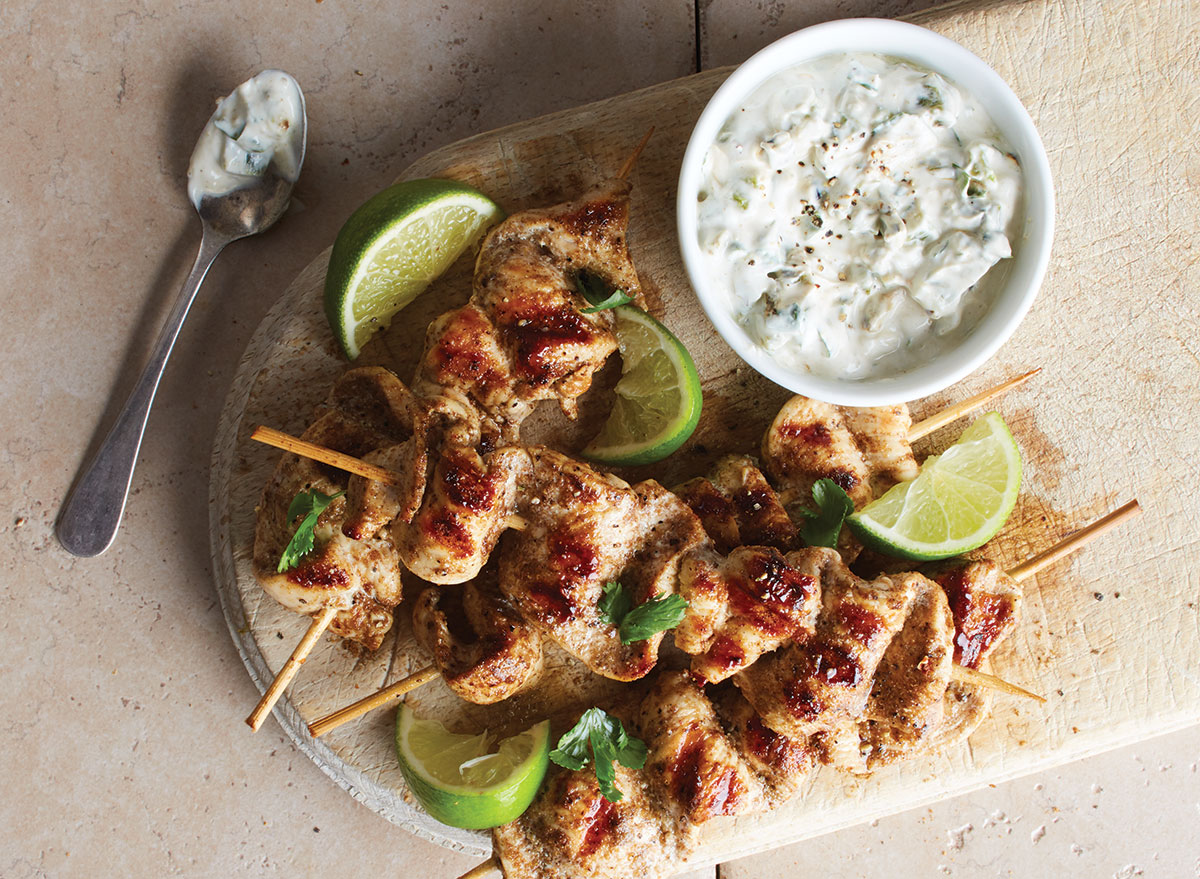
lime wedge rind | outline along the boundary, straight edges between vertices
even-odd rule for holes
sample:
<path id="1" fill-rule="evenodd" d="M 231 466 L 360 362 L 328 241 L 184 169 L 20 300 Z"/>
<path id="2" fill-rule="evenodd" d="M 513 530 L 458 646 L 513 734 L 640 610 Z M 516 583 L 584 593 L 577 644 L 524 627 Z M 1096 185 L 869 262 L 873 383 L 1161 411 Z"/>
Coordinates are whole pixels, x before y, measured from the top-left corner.
<path id="1" fill-rule="evenodd" d="M 353 361 L 373 334 L 389 325 L 394 314 L 407 305 L 481 237 L 482 233 L 504 215 L 484 194 L 454 180 L 426 179 L 401 182 L 376 194 L 351 215 L 339 233 L 331 252 L 324 293 L 325 312 L 342 352 Z"/>
<path id="2" fill-rule="evenodd" d="M 916 480 L 898 485 L 847 519 L 852 530 L 866 545 L 885 554 L 920 560 L 935 560 L 962 554 L 983 545 L 1001 529 L 1014 508 L 1019 493 L 1022 470 L 1019 448 L 999 414 L 992 412 L 980 418 L 965 431 L 960 440 L 941 455 L 926 459 Z"/>
<path id="3" fill-rule="evenodd" d="M 492 750 L 493 741 L 486 733 L 475 735 L 456 735 L 448 732 L 436 721 L 419 719 L 405 704 L 398 713 L 396 732 L 396 750 L 402 772 L 413 795 L 432 817 L 448 825 L 468 829 L 486 829 L 512 821 L 527 809 L 539 789 L 548 767 L 550 744 L 550 725 L 546 720 L 521 733 L 501 741 L 496 749 Z"/>
<path id="4" fill-rule="evenodd" d="M 622 377 L 615 389 L 616 397 L 608 420 L 598 435 L 583 451 L 584 456 L 598 462 L 614 465 L 636 465 L 654 463 L 676 451 L 692 434 L 699 420 L 702 407 L 702 390 L 694 362 L 684 346 L 666 327 L 640 309 L 627 305 L 614 309 L 622 358 Z"/>

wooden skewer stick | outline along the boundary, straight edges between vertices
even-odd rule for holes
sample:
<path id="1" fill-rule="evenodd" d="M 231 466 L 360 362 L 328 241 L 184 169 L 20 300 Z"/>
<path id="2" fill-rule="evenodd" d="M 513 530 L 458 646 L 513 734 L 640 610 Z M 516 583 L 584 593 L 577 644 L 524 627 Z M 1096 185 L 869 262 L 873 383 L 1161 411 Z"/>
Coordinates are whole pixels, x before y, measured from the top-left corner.
<path id="1" fill-rule="evenodd" d="M 1007 572 L 1008 576 L 1019 582 L 1032 576 L 1046 567 L 1080 548 L 1087 543 L 1131 517 L 1140 513 L 1139 502 L 1135 499 L 1088 525 L 1064 540 L 1013 568 Z"/>
<path id="2" fill-rule="evenodd" d="M 908 434 L 909 443 L 927 435 L 972 411 L 985 405 L 993 399 L 1025 382 L 1041 371 L 1041 366 L 1025 374 L 1006 381 L 947 408 L 912 426 Z"/>
<path id="3" fill-rule="evenodd" d="M 353 474 L 394 486 L 402 485 L 405 478 L 403 474 L 377 466 L 341 452 L 309 442 L 266 426 L 260 426 L 252 432 L 250 439 L 344 470 Z M 514 513 L 505 519 L 506 528 L 522 531 L 528 527 L 528 521 Z"/>
<path id="4" fill-rule="evenodd" d="M 655 130 L 655 126 L 651 126 L 641 141 L 624 163 L 616 176 L 619 179 L 623 180 L 632 170 L 637 161 Z"/>
<path id="5" fill-rule="evenodd" d="M 266 426 L 258 426 L 251 435 L 251 439 L 346 471 L 358 475 L 390 485 L 399 486 L 404 483 L 405 477 L 398 473 L 369 463 L 329 448 L 317 445 Z"/>
<path id="6" fill-rule="evenodd" d="M 339 609 L 333 605 L 323 608 L 320 614 L 314 617 L 307 631 L 256 706 L 246 721 L 253 731 L 257 731 L 322 635 L 332 622 Z"/>
<path id="7" fill-rule="evenodd" d="M 1045 698 L 994 675 L 956 664 L 953 664 L 951 675 L 952 679 L 962 682 L 979 685 L 991 689 L 997 690 L 1014 695 L 1032 699 L 1042 703 L 1046 702 Z"/>
<path id="8" fill-rule="evenodd" d="M 437 666 L 431 665 L 383 689 L 313 722 L 308 728 L 312 737 L 318 737 L 377 708 L 399 699 L 409 692 L 421 686 L 439 675 Z"/>
<path id="9" fill-rule="evenodd" d="M 1079 549 L 1092 540 L 1121 523 L 1126 519 L 1140 512 L 1140 507 L 1136 499 L 1127 503 L 1034 557 L 1008 571 L 1006 575 L 1019 582 L 1023 581 L 1054 562 Z M 1045 698 L 1009 682 L 997 676 L 955 664 L 951 676 L 957 680 L 1044 702 Z"/>
<path id="10" fill-rule="evenodd" d="M 479 864 L 470 870 L 458 877 L 458 879 L 483 879 L 483 877 L 488 876 L 497 871 L 503 871 L 498 858 L 493 857 L 485 862 Z"/>

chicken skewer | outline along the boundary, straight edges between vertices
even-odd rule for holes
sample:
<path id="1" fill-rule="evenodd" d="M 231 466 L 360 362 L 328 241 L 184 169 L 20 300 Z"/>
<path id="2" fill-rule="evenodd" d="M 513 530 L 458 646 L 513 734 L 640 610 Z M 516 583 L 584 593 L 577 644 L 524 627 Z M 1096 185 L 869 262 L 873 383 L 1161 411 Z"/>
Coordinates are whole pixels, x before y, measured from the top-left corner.
<path id="1" fill-rule="evenodd" d="M 309 628 L 246 722 L 256 731 L 326 628 L 369 649 L 377 648 L 392 625 L 392 610 L 400 600 L 400 565 L 393 543 L 388 535 L 373 535 L 360 540 L 345 536 L 339 527 L 346 515 L 346 478 L 341 468 L 327 468 L 305 456 L 283 455 L 264 490 L 258 511 L 253 556 L 254 575 L 265 591 L 286 608 L 314 616 Z M 378 368 L 360 368 L 345 373 L 335 384 L 302 441 L 340 446 L 348 459 L 404 438 L 411 432 L 410 393 L 392 373 Z M 321 492 L 329 502 L 312 527 L 326 535 L 318 546 L 288 568 L 278 563 L 293 538 L 294 497 L 307 492 Z"/>
<path id="2" fill-rule="evenodd" d="M 397 699 L 431 678 L 429 666 L 409 677 L 315 722 L 309 729 L 315 735 L 320 735 L 367 712 Z M 914 426 L 911 433 L 923 435 L 929 431 L 929 425 L 940 426 L 995 398 L 999 394 L 1020 384 L 1039 371 L 1034 370 L 975 396 Z M 786 514 L 776 505 L 775 528 L 786 536 L 785 530 L 788 526 Z M 772 493 L 770 488 L 760 476 L 759 494 L 763 496 Z M 266 436 L 267 441 L 281 441 L 277 431 Z M 322 450 L 309 448 L 308 453 L 320 456 Z M 283 439 L 292 448 L 297 448 L 293 440 Z M 520 528 L 524 523 L 518 518 L 515 523 Z M 335 458 L 324 459 L 335 464 Z"/>
<path id="3" fill-rule="evenodd" d="M 1041 553 L 1011 569 L 1006 576 L 1020 583 L 1073 552 L 1140 511 L 1138 501 L 1129 502 L 1057 543 Z M 438 675 L 440 667 L 434 663 L 385 688 L 315 721 L 309 725 L 309 734 L 319 737 L 371 711 L 393 703 Z M 956 662 L 952 667 L 951 676 L 958 680 L 1045 702 L 1043 697 L 973 667 Z M 979 563 L 970 561 L 966 565 Z"/>
<path id="4" fill-rule="evenodd" d="M 514 215 L 492 231 L 480 253 L 473 304 L 486 303 L 493 286 L 490 308 L 474 312 L 476 326 L 464 333 L 436 335 L 432 327 L 417 382 L 423 395 L 462 397 L 462 390 L 480 389 L 479 379 L 499 375 L 492 367 L 478 374 L 488 354 L 509 354 L 509 366 L 522 367 L 525 386 L 514 382 L 473 397 L 489 415 L 501 414 L 501 422 L 478 428 L 479 437 L 493 443 L 496 434 L 514 433 L 532 401 L 558 395 L 565 412 L 574 413 L 574 398 L 589 387 L 592 374 L 616 348 L 611 314 L 586 315 L 570 302 L 572 293 L 553 316 L 544 310 L 549 290 L 536 284 L 539 272 L 562 287 L 579 270 L 589 269 L 621 281 L 636 303 L 642 304 L 640 289 L 625 243 L 629 187 L 625 180 L 654 132 L 652 127 L 622 166 L 615 181 L 588 198 L 551 210 Z M 410 412 L 407 434 L 419 433 L 418 439 L 379 452 L 385 458 L 408 458 L 413 467 L 396 482 L 376 466 L 360 474 L 397 488 L 407 487 L 408 506 L 389 498 L 389 504 L 416 516 L 414 497 L 424 494 L 425 431 L 413 423 Z M 247 722 L 256 730 L 322 634 L 340 615 L 322 610 Z M 381 528 L 371 528 L 360 512 L 344 528 L 349 538 L 377 542 Z M 271 590 L 272 574 L 263 566 L 258 577 L 273 595 L 289 605 L 290 584 Z M 583 346 L 562 345 L 564 320 L 575 327 L 574 339 Z M 524 300 L 538 312 L 520 313 L 519 293 L 533 293 Z M 396 550 L 411 563 L 404 544 L 386 547 L 388 556 Z M 450 428 L 444 436 L 462 435 L 462 428 Z M 520 520 L 511 518 L 502 525 L 520 527 Z M 479 414 L 471 410 L 467 422 L 478 422 Z M 507 335 L 491 319 L 507 324 Z M 363 643 L 374 647 L 374 632 Z M 446 326 L 446 315 L 434 325 Z M 394 602 L 377 605 L 388 610 Z M 507 340 L 507 353 L 499 350 Z M 462 347 L 475 344 L 475 352 Z M 493 358 L 493 368 L 503 359 Z"/>
<path id="5" fill-rule="evenodd" d="M 342 724 L 395 700 L 431 679 L 434 666 L 427 666 L 414 674 L 325 717 L 310 725 L 312 736 L 322 735 Z M 758 483 L 749 497 L 762 499 L 763 504 L 754 503 L 766 509 L 774 509 L 773 521 L 766 527 L 780 534 L 780 539 L 790 540 L 795 533 L 786 515 L 778 505 L 766 503 L 766 498 L 773 496 L 772 488 L 758 475 Z M 952 407 L 954 414 L 960 417 L 972 407 L 983 405 L 1005 390 L 1012 388 L 1038 371 L 1034 370 L 973 397 L 957 406 Z M 948 420 L 946 413 L 939 413 L 913 427 L 913 432 L 924 433 L 928 424 L 947 424 Z M 755 533 L 750 537 L 757 544 L 762 534 Z M 710 534 L 715 534 L 708 521 L 703 522 Z M 691 505 L 700 512 L 695 504 Z"/>
<path id="6" fill-rule="evenodd" d="M 931 637 L 911 617 L 898 623 L 892 643 L 906 647 L 935 645 L 943 659 L 912 664 L 929 682 L 904 686 L 903 669 L 886 663 L 893 646 L 878 650 L 885 659 L 866 675 L 872 681 L 861 685 L 862 706 L 841 718 L 836 707 L 823 707 L 809 734 L 798 740 L 771 732 L 749 702 L 727 691 L 725 723 L 712 703 L 685 673 L 665 673 L 643 704 L 640 728 L 650 751 L 642 788 L 635 789 L 632 805 L 603 803 L 586 773 L 555 773 L 527 814 L 494 832 L 497 855 L 462 876 L 479 879 L 501 869 L 509 879 L 523 879 L 549 871 L 558 876 L 606 875 L 605 870 L 636 858 L 639 874 L 649 877 L 670 875 L 681 865 L 675 855 L 689 851 L 695 838 L 689 832 L 714 817 L 767 807 L 791 795 L 815 761 L 859 772 L 858 746 L 851 747 L 845 736 L 878 735 L 879 718 L 919 717 L 923 722 L 915 735 L 899 740 L 887 726 L 880 739 L 894 748 L 874 751 L 864 768 L 895 761 L 963 738 L 983 716 L 948 712 L 942 702 L 952 700 L 953 676 L 944 674 L 950 648 L 947 631 Z M 1136 502 L 1130 502 L 1018 568 L 1025 578 L 1138 512 Z M 630 850 L 639 842 L 621 826 L 633 824 L 639 837 L 652 836 L 653 828 L 644 826 L 654 817 L 660 830 L 656 859 Z M 980 660 L 995 648 L 1007 629 L 978 649 Z M 835 623 L 843 612 L 835 602 L 824 615 Z M 644 784 L 659 795 L 642 804 Z M 637 779 L 620 775 L 624 789 L 630 789 Z M 934 584 L 921 576 L 917 587 L 929 590 Z M 939 612 L 944 617 L 950 613 L 943 597 Z M 809 650 L 827 649 L 819 638 Z M 941 664 L 942 674 L 930 673 L 929 667 Z"/>

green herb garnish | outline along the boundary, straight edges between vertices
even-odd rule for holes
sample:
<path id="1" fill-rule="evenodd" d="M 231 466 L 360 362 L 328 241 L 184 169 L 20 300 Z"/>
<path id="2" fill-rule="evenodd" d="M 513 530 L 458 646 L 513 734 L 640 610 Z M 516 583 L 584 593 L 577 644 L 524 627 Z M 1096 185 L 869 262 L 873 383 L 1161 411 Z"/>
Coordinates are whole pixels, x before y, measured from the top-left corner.
<path id="1" fill-rule="evenodd" d="M 622 644 L 629 644 L 648 639 L 658 633 L 674 628 L 683 620 L 688 604 L 681 596 L 673 594 L 652 599 L 638 606 L 634 606 L 632 596 L 624 586 L 615 580 L 604 584 L 604 594 L 597 604 L 602 620 L 617 628 Z"/>
<path id="2" fill-rule="evenodd" d="M 854 512 L 854 504 L 846 492 L 831 479 L 823 477 L 813 485 L 812 494 L 818 511 L 803 509 L 799 511 L 808 520 L 800 527 L 800 536 L 809 546 L 822 546 L 835 548 L 845 518 Z"/>
<path id="3" fill-rule="evenodd" d="M 594 761 L 596 777 L 602 794 L 609 802 L 620 802 L 624 795 L 615 785 L 616 773 L 613 765 L 615 761 L 630 769 L 640 770 L 645 764 L 647 757 L 647 746 L 640 740 L 627 734 L 620 720 L 599 708 L 593 707 L 584 712 L 574 727 L 560 738 L 555 749 L 550 752 L 549 758 L 558 765 L 573 771 L 581 770 L 590 760 Z"/>
<path id="4" fill-rule="evenodd" d="M 297 494 L 290 503 L 287 513 L 287 519 L 290 523 L 300 516 L 304 517 L 283 552 L 277 567 L 277 572 L 282 573 L 298 565 L 305 555 L 312 551 L 314 544 L 314 530 L 320 516 L 335 499 L 344 495 L 344 491 L 331 495 L 326 495 L 318 490 L 312 489 Z"/>
<path id="5" fill-rule="evenodd" d="M 578 291 L 589 303 L 591 307 L 582 309 L 582 313 L 590 314 L 609 309 L 632 302 L 633 298 L 617 287 L 610 289 L 599 277 L 582 272 L 576 276 L 576 287 Z"/>
<path id="6" fill-rule="evenodd" d="M 936 87 L 927 84 L 923 94 L 917 101 L 917 106 L 933 109 L 942 109 L 944 105 L 940 91 Z"/>

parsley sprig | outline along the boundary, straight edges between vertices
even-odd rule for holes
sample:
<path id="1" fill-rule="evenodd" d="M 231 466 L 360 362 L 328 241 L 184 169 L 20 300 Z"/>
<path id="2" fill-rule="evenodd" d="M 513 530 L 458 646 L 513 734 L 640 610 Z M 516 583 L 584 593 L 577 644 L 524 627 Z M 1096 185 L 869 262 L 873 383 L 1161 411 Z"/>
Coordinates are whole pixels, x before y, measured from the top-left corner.
<path id="1" fill-rule="evenodd" d="M 635 607 L 631 593 L 618 581 L 608 581 L 603 586 L 604 593 L 598 603 L 598 610 L 603 621 L 617 628 L 622 644 L 629 644 L 648 639 L 658 633 L 674 628 L 683 620 L 688 604 L 681 596 L 674 594 L 653 599 Z"/>
<path id="2" fill-rule="evenodd" d="M 813 485 L 812 494 L 817 507 L 817 511 L 802 509 L 798 511 L 808 519 L 800 528 L 800 536 L 808 546 L 822 546 L 835 548 L 845 518 L 854 512 L 854 504 L 846 492 L 831 479 L 823 477 Z"/>
<path id="3" fill-rule="evenodd" d="M 277 572 L 282 573 L 298 565 L 305 555 L 312 551 L 315 539 L 314 534 L 315 527 L 320 516 L 334 500 L 344 495 L 344 491 L 329 496 L 316 489 L 299 492 L 290 503 L 287 513 L 287 521 L 292 522 L 298 517 L 303 517 L 290 541 L 284 549 L 277 567 Z"/>
<path id="4" fill-rule="evenodd" d="M 620 720 L 599 708 L 593 707 L 584 712 L 574 727 L 560 738 L 555 749 L 550 752 L 549 758 L 558 765 L 571 770 L 580 771 L 590 760 L 594 763 L 596 776 L 602 795 L 610 802 L 620 802 L 624 795 L 616 786 L 616 771 L 613 765 L 614 761 L 631 769 L 640 770 L 646 764 L 647 748 L 643 741 L 627 734 Z"/>
<path id="5" fill-rule="evenodd" d="M 610 291 L 605 283 L 597 277 L 582 271 L 576 278 L 576 286 L 578 291 L 589 303 L 591 307 L 582 309 L 582 313 L 591 314 L 633 302 L 633 298 L 618 288 Z"/>

